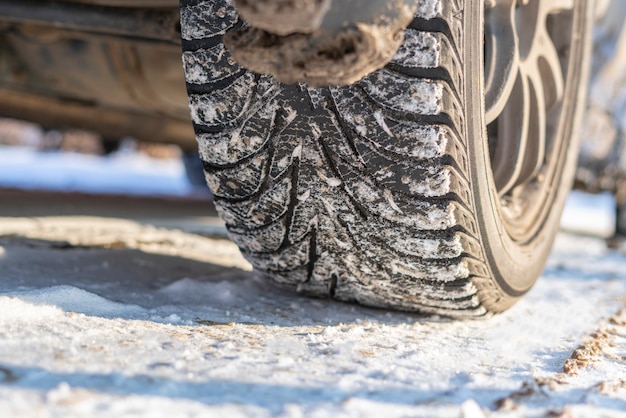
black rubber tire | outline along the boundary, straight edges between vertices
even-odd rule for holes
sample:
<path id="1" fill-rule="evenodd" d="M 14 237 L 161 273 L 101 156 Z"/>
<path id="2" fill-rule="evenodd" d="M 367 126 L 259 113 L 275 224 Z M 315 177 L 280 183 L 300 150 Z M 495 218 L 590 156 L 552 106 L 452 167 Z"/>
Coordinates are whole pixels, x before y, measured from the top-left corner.
<path id="1" fill-rule="evenodd" d="M 315 88 L 276 84 L 271 77 L 249 73 L 233 62 L 221 41 L 225 32 L 241 24 L 231 4 L 224 0 L 182 0 L 181 17 L 185 69 L 191 110 L 201 156 L 220 216 L 225 220 L 231 237 L 256 270 L 300 292 L 379 307 L 465 317 L 503 311 L 528 291 L 541 272 L 558 228 L 560 212 L 571 183 L 577 151 L 569 142 L 562 146 L 557 169 L 560 185 L 546 205 L 552 207 L 536 234 L 524 243 L 514 241 L 504 230 L 490 163 L 485 124 L 482 84 L 482 0 L 426 0 L 406 33 L 403 46 L 391 64 L 350 87 Z M 569 93 L 568 113 L 570 135 L 580 109 L 581 89 Z M 582 64 L 573 82 L 583 83 L 586 76 Z"/>

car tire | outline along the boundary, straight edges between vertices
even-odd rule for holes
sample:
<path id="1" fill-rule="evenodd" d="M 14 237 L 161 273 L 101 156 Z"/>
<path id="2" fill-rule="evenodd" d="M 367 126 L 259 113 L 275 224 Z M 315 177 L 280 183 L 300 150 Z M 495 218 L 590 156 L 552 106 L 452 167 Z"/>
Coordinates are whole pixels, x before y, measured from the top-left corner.
<path id="1" fill-rule="evenodd" d="M 404 35 L 404 43 L 388 65 L 350 86 L 313 88 L 303 84 L 281 85 L 268 75 L 256 74 L 239 67 L 221 41 L 226 32 L 243 26 L 229 0 L 181 1 L 183 56 L 191 112 L 201 156 L 218 212 L 226 224 L 231 237 L 258 272 L 301 293 L 378 307 L 459 317 L 477 317 L 505 310 L 526 293 L 540 276 L 559 226 L 560 214 L 571 185 L 576 162 L 578 125 L 585 100 L 591 12 L 588 0 L 563 0 L 561 9 L 542 14 L 536 25 L 553 44 L 555 50 L 534 52 L 534 41 L 514 32 L 522 58 L 503 109 L 488 121 L 488 66 L 502 58 L 489 52 L 485 39 L 503 29 L 493 31 L 482 0 L 425 0 Z M 527 6 L 515 6 L 514 13 L 532 13 L 523 7 L 550 8 L 549 0 L 531 0 Z M 553 62 L 557 50 L 560 74 L 543 61 Z M 554 79 L 562 76 L 563 88 L 557 92 Z"/>

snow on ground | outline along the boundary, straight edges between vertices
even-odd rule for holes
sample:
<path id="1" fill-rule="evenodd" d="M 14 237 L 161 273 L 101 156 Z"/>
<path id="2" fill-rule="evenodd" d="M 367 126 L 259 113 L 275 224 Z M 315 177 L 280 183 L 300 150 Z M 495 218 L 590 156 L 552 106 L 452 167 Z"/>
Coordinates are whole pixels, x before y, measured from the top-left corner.
<path id="1" fill-rule="evenodd" d="M 598 239 L 562 235 L 543 277 L 530 294 L 508 312 L 484 321 L 458 322 L 380 311 L 329 301 L 303 298 L 278 289 L 240 268 L 198 261 L 192 252 L 167 253 L 168 244 L 158 238 L 162 250 L 139 251 L 135 248 L 90 247 L 86 238 L 81 245 L 59 245 L 58 241 L 36 239 L 38 232 L 14 228 L 13 234 L 2 237 L 3 279 L 0 296 L 0 416 L 124 417 L 149 416 L 330 416 L 543 416 L 568 410 L 576 416 L 617 416 L 626 409 L 625 362 L 626 317 L 613 317 L 624 304 L 626 255 L 608 251 Z M 563 372 L 571 354 L 597 330 L 603 332 L 607 353 L 598 341 L 587 362 L 581 357 L 576 371 Z M 237 252 L 227 241 L 205 238 L 204 251 Z M 149 246 L 147 236 L 140 236 L 137 246 Z M 60 224 L 56 232 L 60 238 L 66 234 Z"/>
<path id="2" fill-rule="evenodd" d="M 614 196 L 610 193 L 589 194 L 584 192 L 575 190 L 571 192 L 566 204 L 561 221 L 561 228 L 567 231 L 602 237 L 611 237 L 615 231 L 615 206 L 616 204 Z"/>
<path id="3" fill-rule="evenodd" d="M 600 238 L 561 233 L 542 278 L 531 292 L 508 312 L 483 321 L 460 322 L 376 310 L 324 300 L 306 299 L 282 290 L 254 276 L 231 242 L 156 224 L 120 218 L 51 216 L 5 216 L 0 222 L 0 417 L 124 417 L 251 416 L 312 417 L 395 416 L 462 417 L 501 416 L 625 416 L 626 406 L 626 251 L 610 251 Z M 44 164 L 49 155 L 17 149 L 8 154 L 0 151 L 0 183 L 29 188 L 81 188 L 79 178 L 97 180 L 95 191 L 136 193 L 147 190 L 185 195 L 183 172 L 169 163 L 133 184 L 123 180 L 155 168 L 155 161 L 118 165 L 117 156 L 100 159 L 64 156 L 64 170 Z M 563 221 L 567 229 L 611 235 L 612 218 L 611 197 L 574 194 Z M 21 158 L 37 168 L 12 177 Z M 125 190 L 104 183 L 120 181 Z"/>
<path id="4" fill-rule="evenodd" d="M 171 195 L 184 196 L 192 191 L 185 175 L 185 168 L 179 159 L 157 159 L 129 150 L 122 150 L 105 157 L 66 152 L 50 151 L 43 152 L 31 147 L 5 146 L 0 145 L 0 186 L 30 190 L 35 189 L 97 193 L 133 194 L 146 195 Z"/>

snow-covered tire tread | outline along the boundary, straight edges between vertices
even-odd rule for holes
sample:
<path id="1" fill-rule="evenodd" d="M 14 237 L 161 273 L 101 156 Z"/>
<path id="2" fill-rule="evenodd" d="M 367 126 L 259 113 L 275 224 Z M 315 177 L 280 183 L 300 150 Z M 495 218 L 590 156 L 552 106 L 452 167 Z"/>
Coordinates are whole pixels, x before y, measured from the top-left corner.
<path id="1" fill-rule="evenodd" d="M 424 0 L 412 25 L 405 31 L 405 41 L 391 63 L 353 86 L 325 88 L 277 84 L 268 76 L 249 73 L 233 62 L 220 40 L 227 30 L 241 24 L 229 0 L 182 0 L 181 15 L 185 67 L 192 117 L 208 182 L 214 194 L 216 206 L 232 238 L 255 268 L 278 282 L 310 295 L 325 296 L 372 306 L 454 316 L 482 316 L 488 313 L 484 301 L 498 301 L 501 292 L 492 282 L 481 247 L 471 188 L 464 104 L 462 1 Z"/>

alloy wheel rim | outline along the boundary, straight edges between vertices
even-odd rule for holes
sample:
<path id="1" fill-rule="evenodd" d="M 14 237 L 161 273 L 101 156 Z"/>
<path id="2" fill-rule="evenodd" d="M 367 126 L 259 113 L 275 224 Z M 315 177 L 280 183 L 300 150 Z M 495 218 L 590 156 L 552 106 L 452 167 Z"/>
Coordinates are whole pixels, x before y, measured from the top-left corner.
<path id="1" fill-rule="evenodd" d="M 500 204 L 500 210 L 507 232 L 515 240 L 521 242 L 531 240 L 542 224 L 546 214 L 546 205 L 554 196 L 558 183 L 563 147 L 567 145 L 564 139 L 563 123 L 568 114 L 566 104 L 575 90 L 566 83 L 577 55 L 571 53 L 576 44 L 575 27 L 577 8 L 574 0 L 491 0 L 486 2 L 485 15 L 485 111 L 489 140 L 489 148 L 494 181 Z"/>

